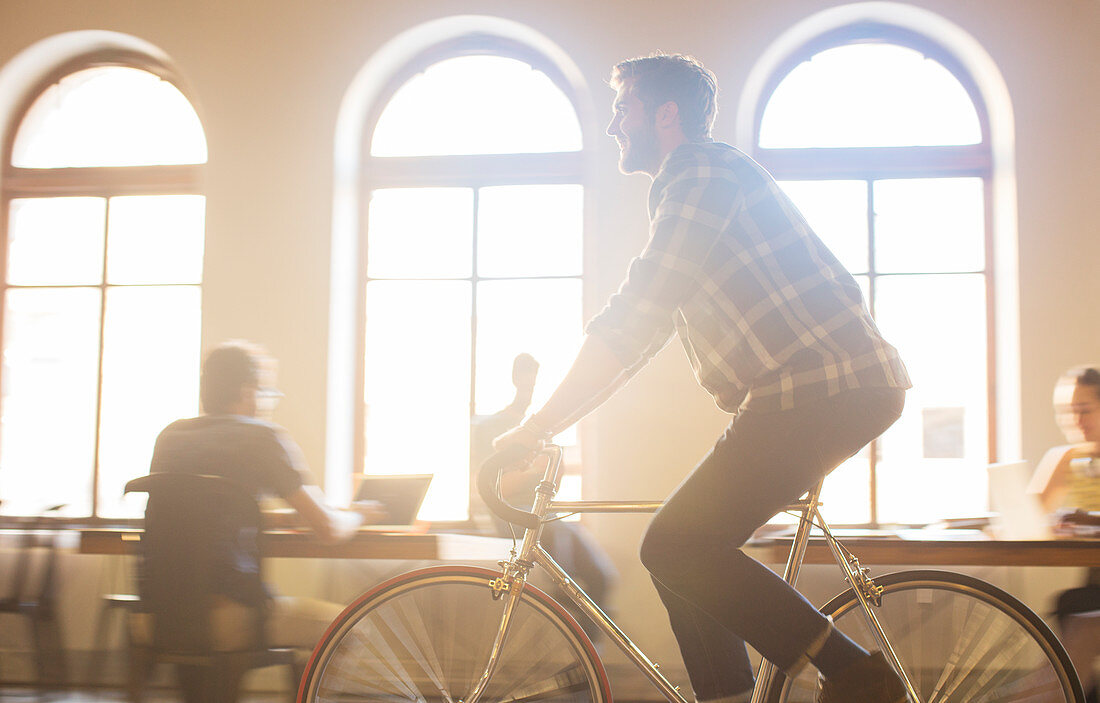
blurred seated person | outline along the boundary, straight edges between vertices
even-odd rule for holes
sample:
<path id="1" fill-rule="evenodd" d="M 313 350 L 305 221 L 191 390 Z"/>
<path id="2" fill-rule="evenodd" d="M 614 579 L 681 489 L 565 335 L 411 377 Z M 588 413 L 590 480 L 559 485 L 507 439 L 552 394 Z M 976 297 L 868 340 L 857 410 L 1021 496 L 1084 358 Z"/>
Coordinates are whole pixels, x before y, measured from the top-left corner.
<path id="1" fill-rule="evenodd" d="M 601 608 L 606 610 L 607 599 L 618 578 L 617 571 L 604 551 L 579 522 L 557 520 L 544 523 L 541 539 L 542 546 Z M 522 423 L 532 399 L 539 366 L 538 362 L 528 354 L 519 354 L 514 359 L 512 373 L 515 396 L 511 404 L 495 414 L 474 417 L 472 431 L 472 462 L 476 471 L 493 452 L 493 439 Z M 536 487 L 542 475 L 542 467 L 504 472 L 500 479 L 501 495 L 507 502 L 521 508 L 530 508 Z M 522 529 L 493 516 L 494 527 L 498 536 L 507 537 L 520 534 Z M 593 639 L 596 632 L 587 619 L 574 615 Z M 562 604 L 571 605 L 567 599 L 561 599 Z"/>
<path id="2" fill-rule="evenodd" d="M 1045 511 L 1059 516 L 1059 530 L 1073 533 L 1075 525 L 1096 524 L 1095 516 L 1100 510 L 1100 370 L 1093 367 L 1076 367 L 1066 372 L 1057 383 L 1054 394 L 1054 404 L 1056 419 L 1070 444 L 1053 448 L 1046 453 L 1038 465 L 1029 490 L 1038 495 Z M 1059 594 L 1056 610 L 1063 643 L 1075 665 L 1090 703 L 1097 702 L 1096 684 L 1092 669 L 1096 657 L 1100 655 L 1100 570 L 1092 568 L 1085 585 Z"/>
<path id="3" fill-rule="evenodd" d="M 240 483 L 259 500 L 268 495 L 282 497 L 295 513 L 264 513 L 265 524 L 285 527 L 303 523 L 327 543 L 349 538 L 361 525 L 381 519 L 385 513 L 374 503 L 353 504 L 349 511 L 328 507 L 320 488 L 306 483 L 306 472 L 299 448 L 283 429 L 268 421 L 277 398 L 274 360 L 259 347 L 245 342 L 228 342 L 212 350 L 203 362 L 200 381 L 200 397 L 204 413 L 197 417 L 175 421 L 162 431 L 156 441 L 150 471 L 217 475 Z M 259 554 L 236 554 L 238 539 L 226 540 L 224 588 L 217 596 L 214 636 L 220 651 L 252 646 L 249 612 L 258 607 L 266 609 L 267 645 L 311 649 L 344 606 L 316 599 L 274 596 L 252 565 L 259 563 Z"/>

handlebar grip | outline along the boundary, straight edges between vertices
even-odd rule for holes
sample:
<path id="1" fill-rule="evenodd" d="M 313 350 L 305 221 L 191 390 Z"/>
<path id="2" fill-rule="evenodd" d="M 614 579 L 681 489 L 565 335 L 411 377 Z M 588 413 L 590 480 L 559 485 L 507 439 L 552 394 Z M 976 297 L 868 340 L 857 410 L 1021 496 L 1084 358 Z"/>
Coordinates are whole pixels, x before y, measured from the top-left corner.
<path id="1" fill-rule="evenodd" d="M 530 529 L 536 528 L 539 524 L 539 518 L 534 514 L 514 507 L 502 500 L 497 491 L 497 478 L 502 468 L 521 462 L 528 456 L 529 450 L 518 446 L 512 446 L 493 454 L 483 463 L 478 475 L 477 482 L 479 494 L 491 512 L 505 521 Z"/>

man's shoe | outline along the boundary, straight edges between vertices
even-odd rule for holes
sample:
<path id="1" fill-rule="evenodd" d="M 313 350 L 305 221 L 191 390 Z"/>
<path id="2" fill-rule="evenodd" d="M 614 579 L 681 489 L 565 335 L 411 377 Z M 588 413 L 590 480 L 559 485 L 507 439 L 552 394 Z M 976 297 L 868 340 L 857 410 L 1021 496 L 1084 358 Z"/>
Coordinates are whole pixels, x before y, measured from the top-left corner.
<path id="1" fill-rule="evenodd" d="M 875 651 L 870 656 L 862 658 L 834 677 L 820 680 L 820 685 L 817 703 L 907 703 L 908 699 L 903 683 L 886 660 L 881 651 Z"/>

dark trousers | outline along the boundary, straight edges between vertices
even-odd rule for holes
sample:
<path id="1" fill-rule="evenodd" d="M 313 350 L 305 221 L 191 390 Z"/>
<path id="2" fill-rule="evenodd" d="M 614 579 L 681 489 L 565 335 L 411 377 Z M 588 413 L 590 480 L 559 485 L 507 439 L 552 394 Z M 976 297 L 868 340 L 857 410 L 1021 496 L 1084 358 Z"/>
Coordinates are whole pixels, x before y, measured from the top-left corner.
<path id="1" fill-rule="evenodd" d="M 827 631 L 828 622 L 814 607 L 770 569 L 747 556 L 740 549 L 758 527 L 815 485 L 821 478 L 889 427 L 902 413 L 904 390 L 875 388 L 849 391 L 794 410 L 768 414 L 742 410 L 698 467 L 679 486 L 651 522 L 641 547 L 641 560 L 650 573 L 665 606 L 698 700 L 710 700 L 750 690 L 754 679 L 744 642 L 785 671 L 796 670 Z"/>

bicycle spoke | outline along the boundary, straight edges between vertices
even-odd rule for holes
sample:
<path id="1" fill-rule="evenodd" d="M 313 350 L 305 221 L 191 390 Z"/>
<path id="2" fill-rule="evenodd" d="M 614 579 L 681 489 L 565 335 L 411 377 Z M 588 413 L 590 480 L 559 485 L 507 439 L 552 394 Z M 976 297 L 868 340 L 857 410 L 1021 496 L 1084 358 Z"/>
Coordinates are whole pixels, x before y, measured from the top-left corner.
<path id="1" fill-rule="evenodd" d="M 924 703 L 1076 703 L 1076 692 L 1071 688 L 1073 679 L 1061 646 L 1041 621 L 1016 600 L 986 583 L 961 575 L 942 572 L 906 572 L 883 577 L 877 582 L 886 589 L 876 615 Z M 877 648 L 862 612 L 850 593 L 825 607 L 840 628 L 867 649 Z M 803 675 L 788 687 L 786 703 L 810 703 L 813 699 L 816 673 Z"/>
<path id="2" fill-rule="evenodd" d="M 361 605 L 325 645 L 306 678 L 311 682 L 306 700 L 328 703 L 455 703 L 468 695 L 484 672 L 506 600 L 492 600 L 487 576 L 459 577 L 446 573 L 437 577 L 430 568 L 428 576 L 410 577 L 408 585 L 400 584 Z M 526 595 L 516 610 L 495 671 L 482 698 L 493 703 L 600 703 L 607 684 L 596 678 L 598 670 L 571 624 Z"/>

